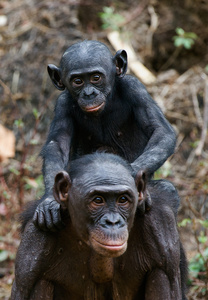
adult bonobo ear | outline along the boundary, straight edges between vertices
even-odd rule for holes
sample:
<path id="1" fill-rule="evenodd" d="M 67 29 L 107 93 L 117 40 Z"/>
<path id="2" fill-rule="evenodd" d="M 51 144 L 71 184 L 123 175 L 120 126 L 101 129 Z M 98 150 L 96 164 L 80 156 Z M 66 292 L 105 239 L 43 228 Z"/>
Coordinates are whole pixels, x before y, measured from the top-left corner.
<path id="1" fill-rule="evenodd" d="M 147 185 L 147 176 L 145 171 L 139 171 L 136 175 L 135 179 L 135 183 L 137 187 L 138 191 L 138 208 L 141 214 L 142 212 L 142 215 L 145 211 L 150 209 L 151 205 L 152 202 L 151 197 L 146 187 Z"/>
<path id="2" fill-rule="evenodd" d="M 139 202 L 143 200 L 144 200 L 145 195 L 146 191 L 146 173 L 144 171 L 140 171 L 136 174 L 135 181 L 138 191 L 138 200 Z"/>
<path id="3" fill-rule="evenodd" d="M 56 88 L 60 90 L 64 90 L 65 88 L 64 84 L 62 82 L 60 75 L 61 71 L 60 68 L 59 68 L 52 64 L 49 64 L 47 68 L 48 72 L 49 75 L 52 81 Z"/>
<path id="4" fill-rule="evenodd" d="M 56 200 L 56 201 L 65 206 L 67 205 L 68 193 L 69 189 L 71 186 L 71 181 L 68 173 L 64 171 L 60 171 L 55 177 L 54 188 L 53 193 L 54 191 L 54 197 Z"/>
<path id="5" fill-rule="evenodd" d="M 118 52 L 117 50 L 115 57 L 114 55 L 114 59 L 116 66 L 116 70 L 117 76 L 121 78 L 122 77 L 126 74 L 127 68 L 127 54 L 125 50 L 119 50 Z"/>

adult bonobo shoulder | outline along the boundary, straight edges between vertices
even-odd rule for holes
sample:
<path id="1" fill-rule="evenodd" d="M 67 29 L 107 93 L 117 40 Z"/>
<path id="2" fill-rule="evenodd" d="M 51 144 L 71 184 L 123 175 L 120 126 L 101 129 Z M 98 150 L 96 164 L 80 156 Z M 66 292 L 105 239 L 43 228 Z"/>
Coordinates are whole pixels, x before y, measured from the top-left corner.
<path id="1" fill-rule="evenodd" d="M 153 203 L 151 208 L 143 214 L 138 213 L 138 205 L 147 196 L 146 174 L 140 170 L 133 178 L 133 171 L 130 165 L 119 157 L 112 154 L 102 153 L 94 153 L 71 162 L 69 173 L 61 170 L 55 177 L 54 196 L 57 202 L 69 212 L 69 217 L 64 228 L 58 233 L 40 231 L 30 220 L 26 224 L 16 258 L 15 279 L 12 290 L 12 300 L 32 300 L 37 299 L 60 300 L 72 299 L 115 300 L 185 300 L 186 262 L 182 246 L 181 247 L 175 219 L 172 208 L 168 206 L 161 191 L 151 193 Z"/>
<path id="2" fill-rule="evenodd" d="M 97 41 L 85 41 L 73 45 L 66 50 L 61 59 L 59 68 L 51 64 L 47 68 L 51 79 L 58 89 L 63 91 L 57 100 L 54 118 L 51 124 L 47 140 L 42 150 L 44 179 L 45 183 L 45 194 L 37 208 L 34 217 L 35 224 L 45 230 L 57 230 L 63 226 L 61 216 L 60 205 L 55 201 L 52 193 L 53 181 L 55 174 L 69 165 L 71 160 L 83 155 L 91 153 L 97 150 L 102 150 L 119 155 L 131 163 L 136 174 L 140 168 L 146 171 L 149 177 L 157 170 L 174 151 L 176 138 L 173 129 L 139 80 L 132 76 L 125 75 L 127 68 L 127 55 L 125 50 L 120 50 L 113 56 L 107 46 Z M 179 201 L 177 193 L 172 185 L 161 181 L 157 183 L 159 189 L 166 191 L 168 201 L 174 202 L 177 209 Z M 144 210 L 144 206 L 141 206 L 140 210 Z M 151 204 L 146 200 L 147 205 Z"/>

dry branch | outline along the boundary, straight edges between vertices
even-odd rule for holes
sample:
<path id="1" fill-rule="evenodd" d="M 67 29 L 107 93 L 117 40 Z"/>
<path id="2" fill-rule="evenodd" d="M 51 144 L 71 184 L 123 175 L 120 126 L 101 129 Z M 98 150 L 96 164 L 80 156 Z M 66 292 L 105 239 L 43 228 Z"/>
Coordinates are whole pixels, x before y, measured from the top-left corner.
<path id="1" fill-rule="evenodd" d="M 201 127 L 203 122 L 200 111 L 199 106 L 198 100 L 197 97 L 197 93 L 196 88 L 194 84 L 192 84 L 191 87 L 192 99 L 194 107 L 195 115 L 196 115 L 197 121 L 200 127 Z"/>
<path id="2" fill-rule="evenodd" d="M 156 81 L 156 77 L 138 60 L 136 54 L 131 46 L 122 40 L 120 36 L 119 32 L 115 31 L 114 32 L 110 32 L 107 36 L 110 42 L 116 51 L 120 49 L 125 49 L 128 55 L 128 57 L 129 67 L 134 74 L 145 84 L 151 84 Z"/>
<path id="3" fill-rule="evenodd" d="M 6 160 L 6 159 L 10 157 L 14 157 L 15 155 L 15 137 L 12 131 L 9 130 L 0 124 L 0 161 Z"/>
<path id="4" fill-rule="evenodd" d="M 197 147 L 195 152 L 197 156 L 200 156 L 202 153 L 203 148 L 205 143 L 207 134 L 208 118 L 208 78 L 206 75 L 205 82 L 204 99 L 204 108 L 203 123 L 201 137 L 200 141 Z"/>

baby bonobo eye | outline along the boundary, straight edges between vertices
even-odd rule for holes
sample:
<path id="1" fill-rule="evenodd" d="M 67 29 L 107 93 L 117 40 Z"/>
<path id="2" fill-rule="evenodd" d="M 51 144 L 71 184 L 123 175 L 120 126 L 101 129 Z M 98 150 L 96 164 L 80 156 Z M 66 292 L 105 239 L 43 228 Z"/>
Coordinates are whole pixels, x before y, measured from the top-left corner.
<path id="1" fill-rule="evenodd" d="M 74 87 L 79 87 L 83 85 L 84 83 L 84 82 L 81 78 L 77 77 L 73 79 L 72 84 Z"/>
<path id="2" fill-rule="evenodd" d="M 96 83 L 100 82 L 102 78 L 101 75 L 96 73 L 97 74 L 93 74 L 90 79 L 91 83 Z"/>

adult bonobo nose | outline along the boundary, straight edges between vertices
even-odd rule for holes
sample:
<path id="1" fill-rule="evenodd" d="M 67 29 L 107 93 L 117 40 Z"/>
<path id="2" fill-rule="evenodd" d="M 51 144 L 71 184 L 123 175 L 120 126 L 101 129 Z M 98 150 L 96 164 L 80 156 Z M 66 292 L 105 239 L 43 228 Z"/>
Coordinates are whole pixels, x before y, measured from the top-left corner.
<path id="1" fill-rule="evenodd" d="M 94 98 L 98 95 L 98 93 L 94 87 L 88 86 L 83 90 L 83 94 L 85 98 L 86 99 L 90 100 Z"/>
<path id="2" fill-rule="evenodd" d="M 115 213 L 107 213 L 109 214 L 105 214 L 105 215 L 101 220 L 100 225 L 105 228 L 108 229 L 117 229 L 122 227 L 125 226 L 125 223 L 123 219 L 120 215 L 121 214 Z"/>

